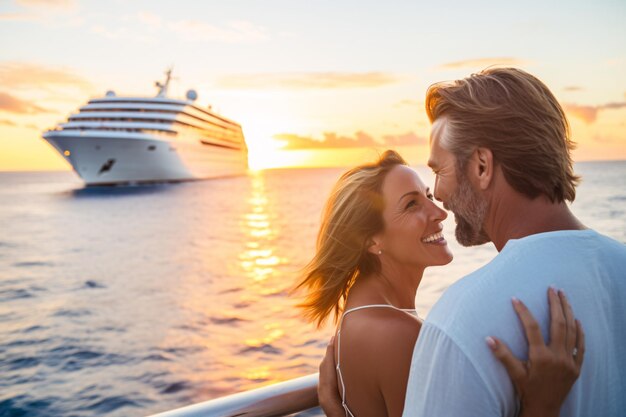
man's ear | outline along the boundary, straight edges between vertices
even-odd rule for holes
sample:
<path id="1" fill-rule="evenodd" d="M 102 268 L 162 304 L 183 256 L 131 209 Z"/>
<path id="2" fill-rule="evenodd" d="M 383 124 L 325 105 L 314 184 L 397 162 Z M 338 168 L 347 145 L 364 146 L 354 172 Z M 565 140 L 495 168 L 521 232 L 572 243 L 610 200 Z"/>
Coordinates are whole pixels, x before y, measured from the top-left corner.
<path id="1" fill-rule="evenodd" d="M 493 155 L 490 149 L 481 147 L 478 147 L 472 156 L 473 163 L 471 166 L 471 173 L 474 178 L 475 182 L 481 190 L 485 190 L 488 188 L 492 181 L 494 173 L 494 166 Z"/>

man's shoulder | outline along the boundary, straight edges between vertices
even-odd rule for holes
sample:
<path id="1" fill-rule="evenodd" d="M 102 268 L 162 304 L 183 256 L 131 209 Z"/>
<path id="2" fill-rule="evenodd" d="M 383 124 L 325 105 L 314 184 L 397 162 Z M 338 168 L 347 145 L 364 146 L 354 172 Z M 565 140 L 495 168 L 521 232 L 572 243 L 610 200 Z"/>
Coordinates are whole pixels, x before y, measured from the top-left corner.
<path id="1" fill-rule="evenodd" d="M 607 250 L 611 251 L 615 254 L 619 254 L 622 261 L 626 255 L 626 245 L 608 236 L 602 234 L 592 229 L 585 229 L 583 230 L 566 230 L 540 233 L 528 236 L 523 238 L 510 241 L 505 247 L 518 252 L 537 252 L 542 253 L 546 251 L 553 253 L 563 253 L 569 256 L 574 255 L 578 252 L 587 251 L 600 248 L 603 252 Z"/>
<path id="2" fill-rule="evenodd" d="M 626 267 L 626 245 L 592 230 L 588 229 L 580 231 L 563 231 L 537 234 L 508 242 L 504 249 L 492 260 L 482 267 L 460 279 L 448 288 L 433 307 L 427 317 L 426 322 L 442 329 L 446 333 L 457 331 L 466 332 L 467 328 L 477 324 L 482 320 L 496 328 L 503 311 L 511 311 L 510 301 L 512 296 L 533 298 L 542 302 L 548 287 L 554 285 L 560 288 L 566 288 L 561 280 L 565 278 L 570 281 L 590 279 L 590 275 L 600 270 L 615 271 Z M 502 322 L 506 326 L 511 323 Z"/>
<path id="3" fill-rule="evenodd" d="M 439 322 L 444 318 L 448 318 L 452 315 L 462 315 L 470 309 L 482 308 L 488 305 L 482 302 L 487 302 L 492 295 L 497 294 L 499 290 L 504 289 L 506 282 L 500 279 L 503 276 L 510 276 L 509 271 L 515 268 L 513 260 L 516 254 L 514 250 L 500 253 L 493 259 L 485 265 L 456 281 L 446 290 L 435 304 L 427 317 L 426 321 L 432 323 Z"/>

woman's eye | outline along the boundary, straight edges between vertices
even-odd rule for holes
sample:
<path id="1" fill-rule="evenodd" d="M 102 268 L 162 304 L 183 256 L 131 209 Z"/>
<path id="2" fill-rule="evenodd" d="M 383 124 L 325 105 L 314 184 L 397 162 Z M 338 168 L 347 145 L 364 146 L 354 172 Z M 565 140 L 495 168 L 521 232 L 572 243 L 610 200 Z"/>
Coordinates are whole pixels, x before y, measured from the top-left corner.
<path id="1" fill-rule="evenodd" d="M 412 207 L 416 206 L 417 202 L 414 200 L 412 200 L 408 202 L 405 208 L 408 209 Z"/>

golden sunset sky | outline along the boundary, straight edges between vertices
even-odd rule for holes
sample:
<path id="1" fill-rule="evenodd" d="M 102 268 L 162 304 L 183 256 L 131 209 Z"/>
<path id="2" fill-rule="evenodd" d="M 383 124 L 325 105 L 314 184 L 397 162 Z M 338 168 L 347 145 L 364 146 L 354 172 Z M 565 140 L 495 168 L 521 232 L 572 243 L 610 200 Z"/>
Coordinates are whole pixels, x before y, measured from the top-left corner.
<path id="1" fill-rule="evenodd" d="M 626 1 L 460 1 L 456 2 L 317 0 L 139 1 L 1 0 L 0 11 L 0 170 L 43 170 L 71 168 L 41 137 L 41 132 L 62 121 L 93 97 L 101 96 L 110 88 L 120 95 L 155 96 L 154 81 L 162 80 L 164 71 L 173 65 L 175 78 L 169 96 L 181 98 L 190 87 L 199 91 L 199 102 L 242 124 L 250 152 L 251 167 L 320 166 L 353 164 L 382 148 L 396 147 L 415 164 L 425 162 L 429 125 L 423 109 L 424 92 L 432 82 L 460 78 L 492 65 L 518 66 L 538 76 L 549 86 L 566 109 L 578 147 L 574 160 L 626 159 Z"/>

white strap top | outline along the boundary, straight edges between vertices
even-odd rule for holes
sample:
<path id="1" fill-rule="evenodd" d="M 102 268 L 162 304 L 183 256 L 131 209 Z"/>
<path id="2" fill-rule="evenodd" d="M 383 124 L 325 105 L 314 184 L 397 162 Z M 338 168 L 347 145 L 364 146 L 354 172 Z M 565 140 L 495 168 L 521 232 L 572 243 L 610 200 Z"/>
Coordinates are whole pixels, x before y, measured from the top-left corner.
<path id="1" fill-rule="evenodd" d="M 341 330 L 343 321 L 346 315 L 352 312 L 368 308 L 389 308 L 417 316 L 415 309 L 401 309 L 391 305 L 383 304 L 376 304 L 374 305 L 368 305 L 356 307 L 348 310 L 343 313 L 339 323 L 337 334 L 337 362 L 336 369 L 338 376 L 339 383 L 341 384 L 341 398 L 346 417 L 355 417 L 347 405 L 346 400 L 346 389 L 340 367 L 341 355 L 340 356 L 341 340 Z"/>

